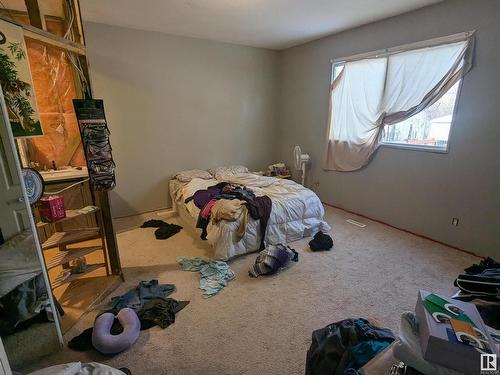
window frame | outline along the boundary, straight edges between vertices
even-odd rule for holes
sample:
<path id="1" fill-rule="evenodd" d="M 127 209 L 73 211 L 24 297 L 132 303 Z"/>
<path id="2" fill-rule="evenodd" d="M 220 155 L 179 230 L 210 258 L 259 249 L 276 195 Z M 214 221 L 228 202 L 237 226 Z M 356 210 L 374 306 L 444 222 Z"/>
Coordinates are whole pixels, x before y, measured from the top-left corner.
<path id="1" fill-rule="evenodd" d="M 472 35 L 476 30 L 472 30 L 447 36 L 419 42 L 379 50 L 365 53 L 356 54 L 341 58 L 331 59 L 330 90 L 335 79 L 335 67 L 346 65 L 345 63 L 358 60 L 383 57 L 400 52 L 452 43 L 458 38 L 464 35 Z M 427 152 L 446 154 L 450 152 L 450 142 L 453 131 L 464 79 L 459 80 L 455 102 L 453 108 L 452 115 L 446 148 L 433 146 L 409 144 L 380 141 L 379 146 L 384 147 L 403 150 Z M 331 113 L 329 113 L 329 122 Z"/>
<path id="2" fill-rule="evenodd" d="M 408 144 L 393 142 L 380 141 L 380 146 L 391 148 L 409 150 L 414 151 L 418 151 L 431 152 L 443 154 L 448 154 L 450 150 L 450 142 L 455 123 L 456 115 L 458 108 L 458 104 L 461 94 L 463 82 L 463 77 L 458 83 L 457 93 L 456 95 L 452 113 L 452 118 L 450 124 L 450 129 L 448 134 L 448 138 L 446 148 L 434 146 L 418 145 L 412 144 Z M 383 125 L 386 126 L 393 126 L 397 124 L 392 125 Z"/>

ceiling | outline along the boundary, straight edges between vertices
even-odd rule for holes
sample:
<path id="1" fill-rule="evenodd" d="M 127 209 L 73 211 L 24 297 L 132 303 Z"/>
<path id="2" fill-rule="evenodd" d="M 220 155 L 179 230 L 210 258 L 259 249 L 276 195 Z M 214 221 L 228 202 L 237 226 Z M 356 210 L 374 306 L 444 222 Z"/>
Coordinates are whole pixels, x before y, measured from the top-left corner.
<path id="1" fill-rule="evenodd" d="M 83 20 L 131 28 L 206 39 L 272 49 L 283 49 L 331 34 L 436 3 L 442 0 L 148 0 L 144 1 L 130 0 L 80 0 Z"/>

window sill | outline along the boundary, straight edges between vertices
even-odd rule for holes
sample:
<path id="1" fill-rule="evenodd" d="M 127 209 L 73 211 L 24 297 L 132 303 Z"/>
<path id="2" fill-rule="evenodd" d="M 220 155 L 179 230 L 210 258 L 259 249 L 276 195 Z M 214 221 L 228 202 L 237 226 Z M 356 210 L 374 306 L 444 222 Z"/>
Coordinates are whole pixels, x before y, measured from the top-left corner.
<path id="1" fill-rule="evenodd" d="M 417 145 L 404 144 L 394 143 L 381 142 L 381 146 L 382 146 L 390 148 L 400 149 L 414 151 L 420 151 L 438 153 L 442 154 L 446 154 L 449 152 L 448 148 L 433 147 Z"/>

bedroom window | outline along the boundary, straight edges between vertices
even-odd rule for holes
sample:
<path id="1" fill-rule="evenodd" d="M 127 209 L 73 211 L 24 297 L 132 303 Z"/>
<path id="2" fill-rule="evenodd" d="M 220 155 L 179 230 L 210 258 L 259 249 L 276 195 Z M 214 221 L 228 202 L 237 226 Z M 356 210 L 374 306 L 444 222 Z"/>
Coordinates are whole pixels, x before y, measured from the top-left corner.
<path id="1" fill-rule="evenodd" d="M 448 152 L 449 136 L 456 102 L 463 76 L 471 69 L 474 49 L 474 32 L 465 32 L 435 39 L 348 57 L 332 61 L 332 78 L 330 90 L 330 105 L 324 168 L 328 170 L 347 171 L 357 170 L 368 164 L 380 145 L 410 149 L 443 152 Z"/>
<path id="2" fill-rule="evenodd" d="M 437 101 L 429 107 L 407 119 L 390 126 L 384 126 L 381 140 L 381 144 L 395 147 L 419 150 L 447 152 L 448 148 L 448 141 L 458 94 L 461 82 L 461 80 L 456 83 Z M 344 64 L 336 64 L 333 69 L 334 73 L 334 79 L 338 76 L 344 67 Z"/>
<path id="3" fill-rule="evenodd" d="M 450 132 L 460 80 L 445 94 L 434 104 L 406 120 L 397 123 L 392 126 L 385 126 L 382 135 L 382 144 L 399 147 L 406 148 L 441 151 L 447 151 Z"/>
<path id="4" fill-rule="evenodd" d="M 407 119 L 391 126 L 384 126 L 381 142 L 382 144 L 404 148 L 440 151 L 444 152 L 448 150 L 448 140 L 453 119 L 454 110 L 459 87 L 461 81 L 459 81 L 445 94 L 435 103 L 429 107 Z"/>
<path id="5" fill-rule="evenodd" d="M 448 150 L 448 140 L 458 95 L 462 79 L 456 83 L 435 103 L 429 107 L 407 119 L 390 126 L 384 126 L 381 143 L 388 146 L 418 150 L 436 151 L 445 152 Z M 338 64 L 333 66 L 333 77 L 336 79 L 344 67 L 344 64 Z"/>

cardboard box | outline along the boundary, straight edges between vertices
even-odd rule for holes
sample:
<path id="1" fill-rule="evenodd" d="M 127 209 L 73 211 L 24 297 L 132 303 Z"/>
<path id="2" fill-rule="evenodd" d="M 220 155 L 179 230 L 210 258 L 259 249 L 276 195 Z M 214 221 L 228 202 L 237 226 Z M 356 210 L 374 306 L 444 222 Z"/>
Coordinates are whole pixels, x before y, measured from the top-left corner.
<path id="1" fill-rule="evenodd" d="M 64 204 L 64 200 L 62 196 L 55 195 L 40 199 L 38 207 L 39 209 L 39 213 L 43 222 L 55 222 L 62 219 L 66 217 L 66 214 Z"/>
<path id="2" fill-rule="evenodd" d="M 420 290 L 419 293 L 415 311 L 419 324 L 419 335 L 424 359 L 439 365 L 471 375 L 481 374 L 481 353 L 478 349 L 457 340 L 449 340 L 454 337 L 454 331 L 450 323 L 438 323 L 426 309 L 422 301 L 432 293 Z M 452 304 L 459 307 L 467 315 L 477 328 L 485 335 L 485 339 L 494 354 L 498 355 L 493 341 L 489 334 L 479 313 L 474 304 L 454 300 L 440 296 L 442 298 Z M 452 318 L 454 314 L 449 314 Z"/>

